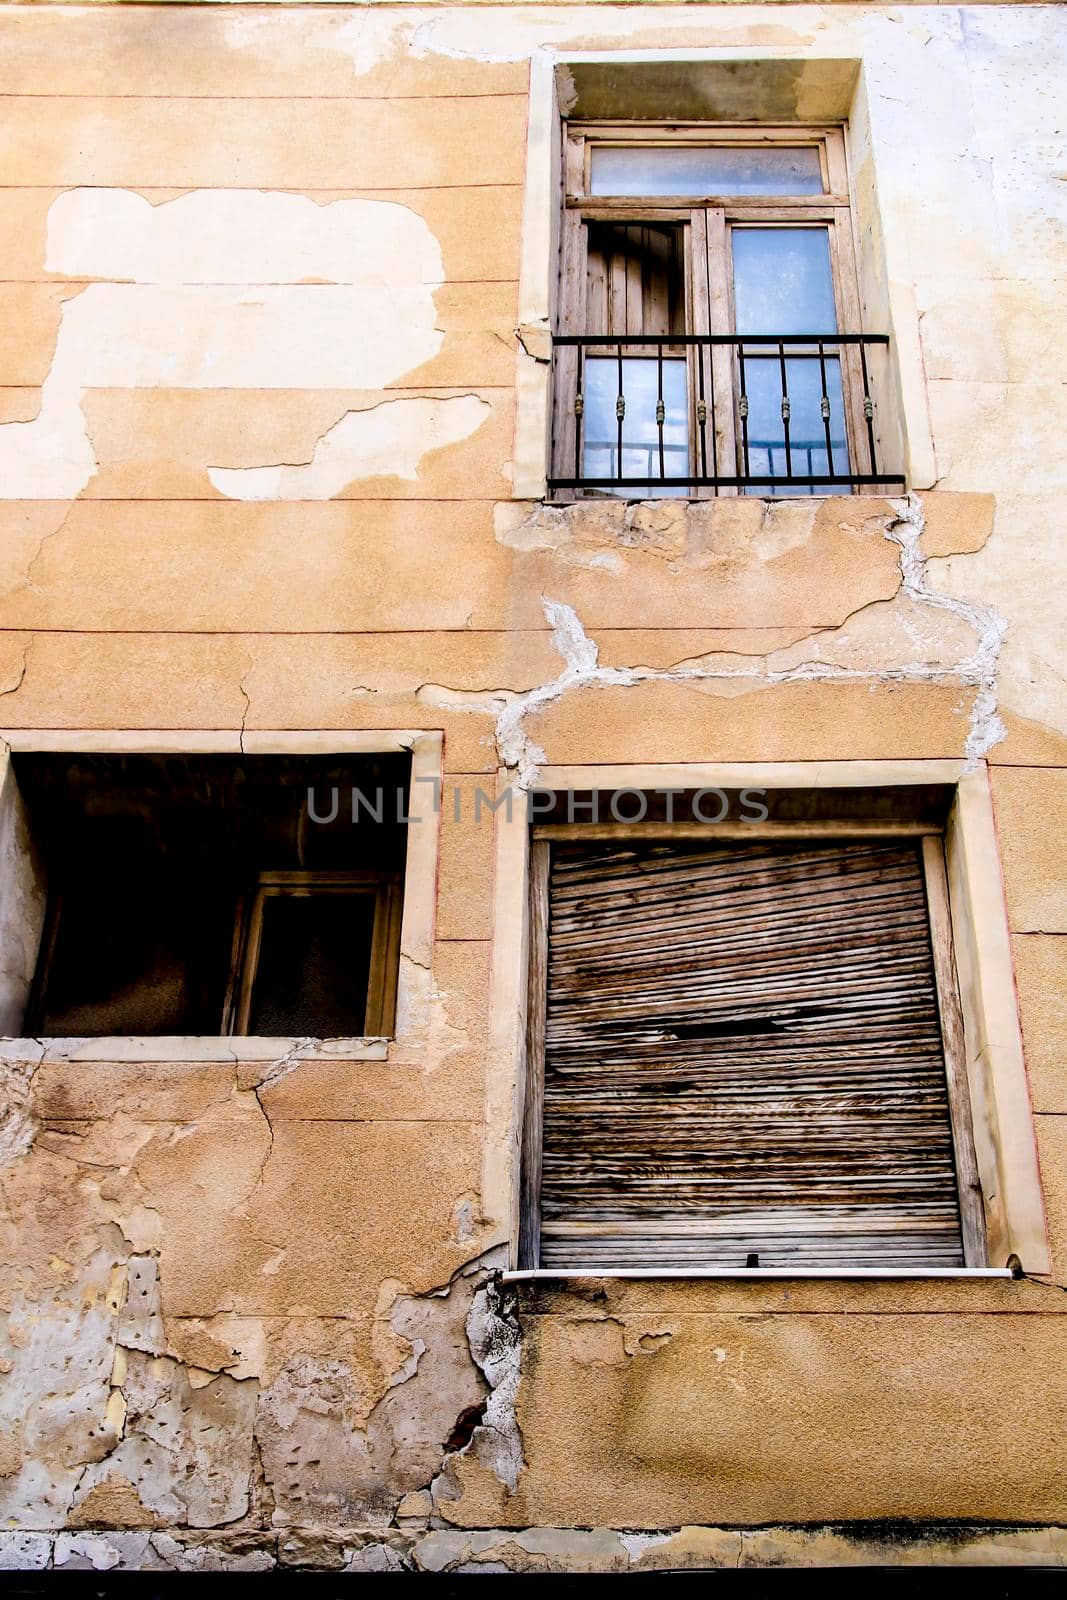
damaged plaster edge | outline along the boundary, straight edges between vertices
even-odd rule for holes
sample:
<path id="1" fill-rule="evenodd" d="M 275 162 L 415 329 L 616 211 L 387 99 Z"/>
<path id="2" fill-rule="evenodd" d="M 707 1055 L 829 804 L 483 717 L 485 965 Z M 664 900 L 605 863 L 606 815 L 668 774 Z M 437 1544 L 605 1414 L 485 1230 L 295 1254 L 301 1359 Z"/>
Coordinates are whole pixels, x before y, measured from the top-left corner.
<path id="1" fill-rule="evenodd" d="M 818 660 L 802 661 L 792 667 L 774 671 L 767 657 L 754 656 L 744 665 L 709 666 L 698 660 L 666 668 L 600 665 L 598 643 L 590 637 L 573 606 L 542 594 L 542 607 L 564 667 L 556 677 L 526 692 L 511 694 L 501 705 L 502 694 L 467 693 L 441 685 L 422 684 L 418 693 L 430 704 L 447 704 L 450 709 L 496 714 L 495 741 L 500 762 L 523 790 L 534 787 L 547 756 L 528 735 L 525 721 L 577 688 L 630 687 L 644 682 L 687 684 L 718 682 L 760 689 L 805 682 L 957 684 L 975 690 L 964 751 L 966 771 L 973 771 L 1007 732 L 997 710 L 997 673 L 1007 622 L 991 605 L 956 598 L 931 587 L 921 543 L 926 518 L 918 495 L 887 502 L 893 514 L 882 534 L 899 548 L 900 592 L 917 605 L 951 613 L 967 623 L 977 638 L 971 656 L 952 665 L 908 660 L 888 667 L 854 667 Z"/>
<path id="2" fill-rule="evenodd" d="M 437 1512 L 447 1521 L 447 1504 L 462 1499 L 463 1490 L 455 1475 L 458 1463 L 472 1455 L 513 1494 L 525 1462 L 516 1406 L 522 1370 L 522 1335 L 516 1290 L 502 1282 L 501 1263 L 506 1255 L 507 1245 L 496 1245 L 478 1258 L 480 1268 L 491 1259 L 496 1260 L 485 1282 L 475 1290 L 465 1321 L 465 1332 L 472 1360 L 488 1389 L 480 1417 L 463 1447 L 446 1453 L 439 1470 L 428 1486 L 430 1501 Z"/>
<path id="3" fill-rule="evenodd" d="M 0 1038 L 0 1061 L 39 1064 L 65 1061 L 198 1062 L 282 1064 L 292 1061 L 385 1061 L 388 1057 L 389 1039 L 371 1037 L 326 1039 L 243 1036 L 104 1036 L 84 1038 Z"/>
<path id="4" fill-rule="evenodd" d="M 921 540 L 927 523 L 921 497 L 913 493 L 904 498 L 890 501 L 898 519 L 884 530 L 887 537 L 899 545 L 903 590 L 914 601 L 956 614 L 975 630 L 978 642 L 972 658 L 956 669 L 961 681 L 970 682 L 978 691 L 971 709 L 970 726 L 965 746 L 966 770 L 971 772 L 1007 734 L 1007 728 L 998 713 L 997 693 L 999 660 L 1007 629 L 1007 619 L 989 603 L 962 600 L 930 586 L 927 557 L 922 553 Z"/>
<path id="5" fill-rule="evenodd" d="M 43 1049 L 35 1059 L 32 1055 L 9 1063 L 0 1063 L 0 1168 L 14 1164 L 31 1149 L 37 1136 L 39 1125 L 32 1106 L 31 1095 L 34 1077 L 43 1060 Z"/>
<path id="6" fill-rule="evenodd" d="M 539 1525 L 469 1529 L 301 1523 L 264 1531 L 106 1528 L 60 1531 L 0 1530 L 0 1570 L 94 1570 L 171 1568 L 188 1571 L 292 1569 L 347 1571 L 509 1571 L 579 1573 L 798 1567 L 964 1565 L 970 1568 L 1003 1565 L 1058 1569 L 1067 1565 L 1067 1530 L 1056 1524 L 853 1523 L 771 1524 L 756 1527 L 686 1524 L 654 1529 Z"/>
<path id="7" fill-rule="evenodd" d="M 207 466 L 211 486 L 227 498 L 252 502 L 335 499 L 356 482 L 382 477 L 417 483 L 424 458 L 461 443 L 478 431 L 492 413 L 492 403 L 471 389 L 457 393 L 383 399 L 365 407 L 350 407 L 318 436 L 309 454 L 295 461 L 273 461 L 246 467 Z"/>

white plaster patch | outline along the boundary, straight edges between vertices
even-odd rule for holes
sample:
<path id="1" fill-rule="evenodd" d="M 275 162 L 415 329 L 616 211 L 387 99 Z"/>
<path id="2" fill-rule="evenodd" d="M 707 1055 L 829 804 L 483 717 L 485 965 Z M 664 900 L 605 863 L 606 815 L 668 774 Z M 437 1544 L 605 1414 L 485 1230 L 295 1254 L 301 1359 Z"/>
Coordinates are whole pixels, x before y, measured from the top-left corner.
<path id="1" fill-rule="evenodd" d="M 49 212 L 47 266 L 74 277 L 107 277 L 121 281 L 95 283 L 63 305 L 56 350 L 35 421 L 0 426 L 0 498 L 69 499 L 80 493 L 97 469 L 81 406 L 82 391 L 91 387 L 378 389 L 436 356 L 444 337 L 436 326 L 433 291 L 444 278 L 439 244 L 423 220 L 402 205 L 376 200 L 341 200 L 322 206 L 303 196 L 209 189 L 156 206 L 124 190 L 82 189 L 59 195 Z"/>
<path id="2" fill-rule="evenodd" d="M 256 190 L 201 189 L 156 205 L 130 190 L 78 188 L 61 193 L 48 209 L 46 270 L 75 278 L 96 278 L 146 284 L 294 284 L 323 282 L 383 288 L 436 285 L 443 280 L 442 258 L 436 241 L 423 219 L 402 204 L 378 200 L 343 199 L 321 204 L 306 196 Z"/>
<path id="3" fill-rule="evenodd" d="M 33 1145 L 37 1126 L 32 1110 L 30 1086 L 38 1062 L 0 1063 L 0 1167 L 13 1164 Z"/>
<path id="4" fill-rule="evenodd" d="M 54 1551 L 54 1566 L 58 1569 L 64 1568 L 80 1570 L 109 1571 L 115 1568 L 131 1568 L 137 1570 L 144 1566 L 150 1540 L 147 1533 L 59 1533 L 56 1539 Z"/>
<path id="5" fill-rule="evenodd" d="M 48 1535 L 41 1533 L 0 1530 L 0 1571 L 16 1571 L 39 1570 L 46 1568 L 51 1554 L 51 1540 Z"/>
<path id="6" fill-rule="evenodd" d="M 466 395 L 444 399 L 410 398 L 387 401 L 369 409 L 349 412 L 319 439 L 309 462 L 240 469 L 211 467 L 208 474 L 214 487 L 230 498 L 248 501 L 329 500 L 354 480 L 382 475 L 415 480 L 423 455 L 470 437 L 483 424 L 492 408 L 478 396 Z"/>

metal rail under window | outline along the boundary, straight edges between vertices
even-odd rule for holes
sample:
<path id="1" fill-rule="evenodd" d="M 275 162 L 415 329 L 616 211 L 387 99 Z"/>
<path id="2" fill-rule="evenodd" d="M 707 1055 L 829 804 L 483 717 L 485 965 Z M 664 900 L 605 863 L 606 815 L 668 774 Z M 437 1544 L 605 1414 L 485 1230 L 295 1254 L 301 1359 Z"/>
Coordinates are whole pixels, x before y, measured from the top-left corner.
<path id="1" fill-rule="evenodd" d="M 554 335 L 554 382 L 565 387 L 556 408 L 573 437 L 556 443 L 556 466 L 573 473 L 549 478 L 549 488 L 609 492 L 629 489 L 671 493 L 701 489 L 819 494 L 874 487 L 902 489 L 905 477 L 880 467 L 867 349 L 888 346 L 888 335 L 799 333 L 790 335 L 760 334 Z"/>
<path id="2" fill-rule="evenodd" d="M 649 1269 L 600 1267 L 586 1270 L 558 1269 L 534 1269 L 506 1270 L 500 1275 L 504 1282 L 548 1282 L 587 1281 L 597 1279 L 679 1281 L 689 1279 L 700 1280 L 761 1281 L 784 1280 L 949 1280 L 1018 1279 L 1024 1274 L 1009 1267 L 990 1268 L 899 1268 L 880 1266 L 870 1267 L 813 1268 L 808 1267 L 734 1269 L 655 1268 Z"/>

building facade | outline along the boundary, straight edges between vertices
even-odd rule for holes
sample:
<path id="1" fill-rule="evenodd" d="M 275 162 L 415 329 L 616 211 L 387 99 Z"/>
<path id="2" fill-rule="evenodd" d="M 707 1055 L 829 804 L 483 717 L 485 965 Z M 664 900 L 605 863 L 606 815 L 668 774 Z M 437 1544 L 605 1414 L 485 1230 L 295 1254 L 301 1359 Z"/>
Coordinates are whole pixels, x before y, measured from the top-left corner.
<path id="1" fill-rule="evenodd" d="M 1067 728 L 1061 627 L 1067 30 L 1053 5 L 277 4 L 0 6 L 0 487 L 2 796 L 0 1562 L 12 1567 L 636 1571 L 741 1565 L 1067 1563 L 1065 922 Z"/>

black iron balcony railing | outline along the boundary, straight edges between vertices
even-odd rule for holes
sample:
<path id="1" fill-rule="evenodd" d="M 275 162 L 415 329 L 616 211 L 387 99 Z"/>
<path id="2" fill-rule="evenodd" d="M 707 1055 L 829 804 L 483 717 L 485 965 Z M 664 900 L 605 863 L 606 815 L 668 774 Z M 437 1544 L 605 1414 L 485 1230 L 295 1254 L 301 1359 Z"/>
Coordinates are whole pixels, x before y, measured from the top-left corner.
<path id="1" fill-rule="evenodd" d="M 904 486 L 904 476 L 881 469 L 867 350 L 888 345 L 888 336 L 851 334 L 629 335 L 555 335 L 556 432 L 551 489 L 680 493 L 695 489 L 808 493 Z"/>

